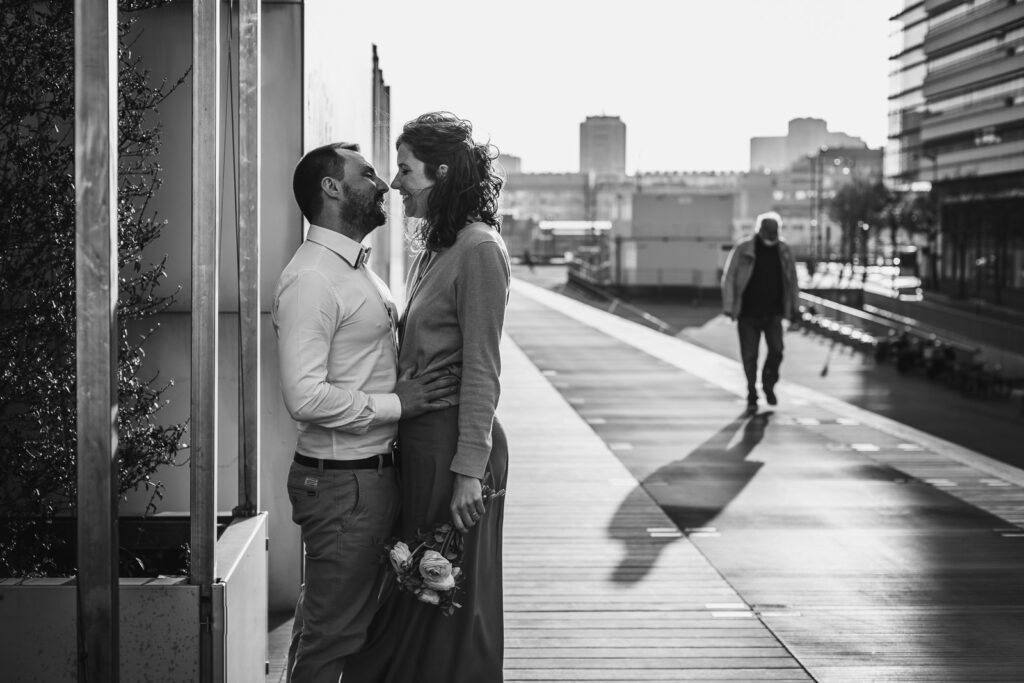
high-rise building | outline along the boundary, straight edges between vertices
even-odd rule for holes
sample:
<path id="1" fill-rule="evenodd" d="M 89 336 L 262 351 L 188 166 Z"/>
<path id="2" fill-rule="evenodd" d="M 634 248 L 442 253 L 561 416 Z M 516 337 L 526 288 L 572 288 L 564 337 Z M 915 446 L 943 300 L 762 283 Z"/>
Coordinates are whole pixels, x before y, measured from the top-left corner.
<path id="1" fill-rule="evenodd" d="M 497 164 L 503 169 L 506 174 L 518 174 L 522 172 L 521 170 L 522 162 L 521 157 L 509 154 L 502 153 L 497 156 Z"/>
<path id="2" fill-rule="evenodd" d="M 893 17 L 895 43 L 891 56 L 889 141 L 886 158 L 886 175 L 895 185 L 909 187 L 917 181 L 931 181 L 939 209 L 941 230 L 939 286 L 950 293 L 1017 301 L 1024 307 L 1024 229 L 1019 218 L 1024 214 L 1024 3 L 1014 0 L 904 0 L 902 10 Z"/>
<path id="3" fill-rule="evenodd" d="M 580 125 L 580 172 L 585 174 L 612 175 L 625 175 L 626 135 L 626 124 L 617 116 L 589 116 Z"/>

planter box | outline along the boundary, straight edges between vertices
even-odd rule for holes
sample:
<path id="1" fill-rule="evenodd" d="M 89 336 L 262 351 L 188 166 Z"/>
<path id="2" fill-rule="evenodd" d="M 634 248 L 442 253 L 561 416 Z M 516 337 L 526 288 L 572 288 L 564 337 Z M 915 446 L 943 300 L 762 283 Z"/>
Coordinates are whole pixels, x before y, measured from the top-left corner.
<path id="1" fill-rule="evenodd" d="M 215 682 L 248 683 L 265 680 L 267 624 L 267 512 L 251 518 L 233 521 L 224 531 L 216 545 L 218 578 L 213 587 Z M 156 578 L 123 578 L 120 582 L 120 678 L 126 683 L 170 682 L 193 683 L 199 680 L 199 587 L 190 585 L 186 577 Z M 0 660 L 3 664 L 3 680 L 12 683 L 34 683 L 39 681 L 77 683 L 76 587 L 73 578 L 0 579 Z"/>

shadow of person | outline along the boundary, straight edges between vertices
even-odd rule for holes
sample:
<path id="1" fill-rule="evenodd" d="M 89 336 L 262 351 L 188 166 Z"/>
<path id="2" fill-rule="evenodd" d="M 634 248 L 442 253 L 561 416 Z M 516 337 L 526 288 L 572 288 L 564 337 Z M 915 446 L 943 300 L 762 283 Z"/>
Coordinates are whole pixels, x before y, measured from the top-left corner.
<path id="1" fill-rule="evenodd" d="M 612 576 L 615 582 L 635 583 L 642 580 L 654 565 L 664 547 L 678 538 L 670 529 L 660 530 L 643 521 L 648 495 L 667 514 L 679 529 L 685 531 L 707 527 L 748 484 L 762 467 L 764 463 L 748 461 L 748 457 L 763 437 L 772 413 L 745 411 L 684 457 L 667 464 L 651 474 L 624 498 L 608 526 L 608 536 L 624 543 L 623 557 Z"/>

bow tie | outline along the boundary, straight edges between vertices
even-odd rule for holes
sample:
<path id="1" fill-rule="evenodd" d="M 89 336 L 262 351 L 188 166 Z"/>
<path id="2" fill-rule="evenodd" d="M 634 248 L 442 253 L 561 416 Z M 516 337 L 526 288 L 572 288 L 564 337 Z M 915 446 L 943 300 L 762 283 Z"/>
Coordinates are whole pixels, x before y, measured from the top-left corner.
<path id="1" fill-rule="evenodd" d="M 369 258 L 371 251 L 371 247 L 362 247 L 358 256 L 357 257 L 354 267 L 358 269 L 359 268 L 365 266 Z"/>

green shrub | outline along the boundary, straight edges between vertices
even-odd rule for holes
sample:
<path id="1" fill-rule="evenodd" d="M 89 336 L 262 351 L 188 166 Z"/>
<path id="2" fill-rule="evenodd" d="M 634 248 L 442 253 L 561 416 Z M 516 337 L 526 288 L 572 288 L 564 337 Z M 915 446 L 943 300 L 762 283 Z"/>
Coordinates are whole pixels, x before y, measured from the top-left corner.
<path id="1" fill-rule="evenodd" d="M 53 518 L 75 513 L 76 499 L 75 206 L 74 169 L 74 43 L 73 4 L 68 1 L 6 0 L 0 7 L 0 267 L 0 514 L 8 527 L 0 531 L 0 575 L 19 576 L 69 571 L 54 559 L 62 540 L 53 533 Z M 160 186 L 158 105 L 184 80 L 154 86 L 128 41 L 133 22 L 131 12 L 164 4 L 168 0 L 122 1 L 118 27 L 118 236 L 119 240 L 118 371 L 120 494 L 143 487 L 152 492 L 151 508 L 163 487 L 151 477 L 160 466 L 173 463 L 186 428 L 183 424 L 160 425 L 156 421 L 169 382 L 141 375 L 144 342 L 156 325 L 146 335 L 128 335 L 128 323 L 143 321 L 168 307 L 175 296 L 160 296 L 156 289 L 165 276 L 164 263 L 144 263 L 142 253 L 166 225 L 148 207 Z"/>

